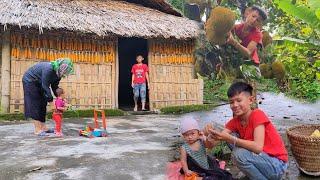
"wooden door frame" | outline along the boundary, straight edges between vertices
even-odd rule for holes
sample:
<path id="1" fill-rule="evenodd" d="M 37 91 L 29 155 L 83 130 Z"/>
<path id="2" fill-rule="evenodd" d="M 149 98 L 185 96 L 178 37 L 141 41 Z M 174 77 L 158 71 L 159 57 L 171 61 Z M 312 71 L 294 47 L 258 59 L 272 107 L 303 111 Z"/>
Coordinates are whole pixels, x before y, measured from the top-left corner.
<path id="1" fill-rule="evenodd" d="M 118 100 L 119 96 L 118 92 L 119 88 L 119 59 L 118 48 L 119 44 L 118 39 L 120 38 L 116 38 L 115 43 L 115 55 L 116 53 L 115 61 L 113 67 L 114 65 L 114 73 L 116 74 L 113 74 L 114 86 L 113 91 L 114 89 L 114 97 L 113 108 L 119 108 L 119 104 Z"/>
<path id="2" fill-rule="evenodd" d="M 151 51 L 150 52 L 152 40 L 151 39 L 147 39 L 148 55 L 148 60 L 149 76 L 149 87 L 150 85 L 149 89 L 148 94 L 149 92 L 149 107 L 150 111 L 151 111 L 155 110 L 153 108 L 153 100 L 152 95 L 150 95 L 153 89 L 152 83 L 151 78 L 152 80 L 152 73 L 151 73 L 153 69 L 152 65 L 152 61 L 153 59 Z"/>

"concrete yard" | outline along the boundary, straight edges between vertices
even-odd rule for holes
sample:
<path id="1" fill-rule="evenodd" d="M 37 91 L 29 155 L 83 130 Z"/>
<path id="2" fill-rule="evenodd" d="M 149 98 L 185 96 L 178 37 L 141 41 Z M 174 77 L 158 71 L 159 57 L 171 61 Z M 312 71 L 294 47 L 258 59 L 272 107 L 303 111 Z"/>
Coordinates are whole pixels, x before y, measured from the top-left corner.
<path id="1" fill-rule="evenodd" d="M 92 138 L 79 137 L 77 130 L 83 127 L 87 122 L 91 122 L 91 119 L 68 119 L 64 124 L 64 129 L 65 137 L 61 138 L 44 138 L 38 137 L 32 134 L 32 123 L 10 123 L 0 126 L 0 180 L 19 179 L 90 179 L 117 179 L 122 180 L 137 179 L 164 179 L 165 165 L 173 156 L 170 146 L 176 138 L 177 132 L 177 121 L 170 116 L 152 115 L 146 116 L 129 116 L 118 118 L 108 118 L 108 131 L 110 134 L 108 137 Z M 53 126 L 52 122 L 48 125 Z"/>
<path id="2" fill-rule="evenodd" d="M 65 136 L 62 138 L 47 137 L 43 138 L 32 135 L 33 129 L 31 122 L 0 122 L 0 180 L 22 179 L 26 180 L 30 179 L 34 180 L 69 179 L 126 180 L 161 180 L 165 179 L 165 169 L 166 163 L 172 160 L 176 154 L 176 150 L 175 146 L 179 140 L 178 123 L 180 116 L 168 115 L 134 115 L 108 118 L 108 128 L 109 136 L 105 137 L 89 139 L 78 135 L 78 130 L 93 120 L 89 118 L 79 119 L 66 119 L 63 128 Z M 296 124 L 301 124 L 320 123 L 320 103 L 312 104 L 306 104 L 287 99 L 286 97 L 280 95 L 264 94 L 265 99 L 260 107 L 266 112 L 281 133 L 287 145 L 288 143 L 285 133 L 285 129 Z M 231 112 L 227 104 L 208 112 L 198 112 L 189 114 L 197 117 L 201 119 L 201 126 L 209 122 L 213 122 L 221 126 L 231 117 Z M 292 155 L 289 160 L 290 167 L 284 179 L 316 179 L 309 176 L 301 175 L 298 170 Z M 49 120 L 47 124 L 53 128 L 53 122 Z M 227 167 L 233 170 L 233 167 Z M 287 147 L 290 153 L 289 146 Z"/>

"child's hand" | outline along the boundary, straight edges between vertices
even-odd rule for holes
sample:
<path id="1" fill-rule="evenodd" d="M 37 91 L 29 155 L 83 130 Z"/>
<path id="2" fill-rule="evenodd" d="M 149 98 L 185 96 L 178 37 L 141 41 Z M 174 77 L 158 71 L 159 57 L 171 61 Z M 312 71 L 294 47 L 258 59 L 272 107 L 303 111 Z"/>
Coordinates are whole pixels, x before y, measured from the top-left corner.
<path id="1" fill-rule="evenodd" d="M 233 36 L 231 32 L 229 32 L 228 35 L 227 43 L 233 45 L 237 42 L 236 41 Z"/>
<path id="2" fill-rule="evenodd" d="M 212 124 L 211 123 L 207 124 L 204 128 L 203 133 L 206 137 L 207 136 L 210 134 L 209 130 L 214 130 L 214 128 Z"/>
<path id="3" fill-rule="evenodd" d="M 134 87 L 134 83 L 132 81 L 131 86 L 133 89 Z"/>
<path id="4" fill-rule="evenodd" d="M 207 138 L 206 137 L 204 134 L 204 132 L 200 131 L 199 134 L 200 137 L 199 137 L 202 141 L 206 141 Z"/>
<path id="5" fill-rule="evenodd" d="M 193 171 L 189 170 L 188 169 L 185 173 L 185 175 L 190 176 L 193 174 Z"/>
<path id="6" fill-rule="evenodd" d="M 223 141 L 227 140 L 230 135 L 231 134 L 229 134 L 225 132 L 220 132 L 216 130 L 209 129 L 210 135 L 214 136 L 213 137 L 213 139 L 221 140 L 225 140 Z"/>

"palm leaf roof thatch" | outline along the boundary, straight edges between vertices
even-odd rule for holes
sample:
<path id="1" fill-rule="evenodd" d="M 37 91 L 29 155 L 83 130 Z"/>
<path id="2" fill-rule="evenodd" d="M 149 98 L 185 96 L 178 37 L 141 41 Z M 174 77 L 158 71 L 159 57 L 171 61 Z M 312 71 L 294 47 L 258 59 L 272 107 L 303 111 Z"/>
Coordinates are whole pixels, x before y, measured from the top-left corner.
<path id="1" fill-rule="evenodd" d="M 115 0 L 29 0 L 0 0 L 0 24 L 6 27 L 8 25 L 23 27 L 38 28 L 41 33 L 45 29 L 49 29 L 75 31 L 86 33 L 93 33 L 99 36 L 112 36 L 152 38 L 164 38 L 187 39 L 193 38 L 197 36 L 199 32 L 199 24 L 184 17 L 179 17 L 179 13 L 175 10 L 163 0 L 129 0 L 125 1 Z"/>
<path id="2" fill-rule="evenodd" d="M 154 9 L 156 9 L 162 12 L 166 12 L 165 13 L 174 15 L 182 17 L 182 14 L 174 9 L 171 5 L 166 2 L 166 0 L 124 0 L 131 3 L 133 3 L 140 4 L 147 7 Z"/>

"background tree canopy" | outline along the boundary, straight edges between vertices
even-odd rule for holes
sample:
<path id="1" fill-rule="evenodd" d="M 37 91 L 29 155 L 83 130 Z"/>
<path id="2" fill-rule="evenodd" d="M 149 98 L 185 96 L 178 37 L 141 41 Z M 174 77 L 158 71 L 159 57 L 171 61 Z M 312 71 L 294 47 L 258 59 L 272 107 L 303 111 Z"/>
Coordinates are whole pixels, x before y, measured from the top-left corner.
<path id="1" fill-rule="evenodd" d="M 175 8 L 184 13 L 184 4 L 189 2 L 194 3 L 198 3 L 200 7 L 205 5 L 209 10 L 218 5 L 230 8 L 238 15 L 238 19 L 241 20 L 241 14 L 245 7 L 255 5 L 260 6 L 266 10 L 268 14 L 268 22 L 262 29 L 270 33 L 273 39 L 273 43 L 260 51 L 260 57 L 266 71 L 275 71 L 282 68 L 278 68 L 284 66 L 284 76 L 280 79 L 270 73 L 265 79 L 269 79 L 268 83 L 272 82 L 277 83 L 277 88 L 289 95 L 301 99 L 311 101 L 316 101 L 320 96 L 320 5 L 319 0 L 225 0 L 168 0 Z M 196 68 L 199 74 L 205 77 L 206 83 L 212 85 L 223 84 L 221 80 L 227 81 L 235 74 L 231 67 L 239 66 L 237 59 L 239 59 L 239 53 L 228 45 L 214 46 L 207 42 L 204 34 L 201 34 L 198 40 L 196 54 Z M 217 66 L 222 61 L 225 67 L 222 73 Z M 207 89 L 204 93 L 216 93 Z M 220 81 L 217 83 L 213 83 L 208 81 Z M 264 84 L 267 81 L 263 80 Z M 218 89 L 212 87 L 209 88 Z"/>

